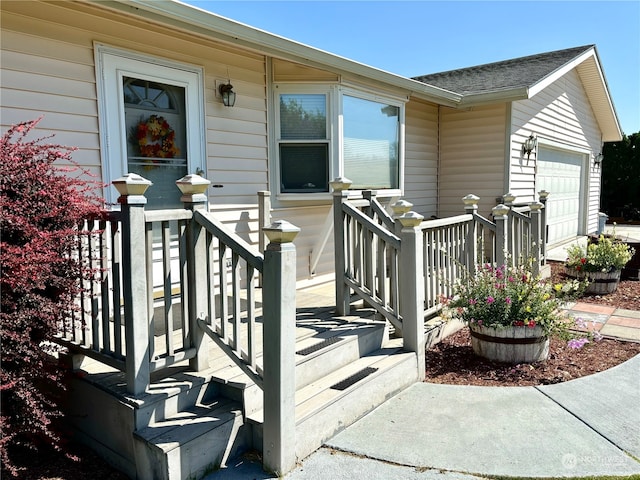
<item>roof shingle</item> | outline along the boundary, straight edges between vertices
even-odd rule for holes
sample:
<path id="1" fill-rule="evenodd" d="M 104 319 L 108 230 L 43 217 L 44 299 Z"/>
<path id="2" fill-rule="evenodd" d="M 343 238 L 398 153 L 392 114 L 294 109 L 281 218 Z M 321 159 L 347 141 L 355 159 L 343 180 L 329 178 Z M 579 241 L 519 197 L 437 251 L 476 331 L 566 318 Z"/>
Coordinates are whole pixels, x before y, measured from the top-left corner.
<path id="1" fill-rule="evenodd" d="M 544 53 L 497 62 L 460 69 L 413 77 L 412 79 L 462 95 L 472 95 L 530 87 L 534 85 L 578 56 L 591 49 L 595 45 L 589 45 Z"/>

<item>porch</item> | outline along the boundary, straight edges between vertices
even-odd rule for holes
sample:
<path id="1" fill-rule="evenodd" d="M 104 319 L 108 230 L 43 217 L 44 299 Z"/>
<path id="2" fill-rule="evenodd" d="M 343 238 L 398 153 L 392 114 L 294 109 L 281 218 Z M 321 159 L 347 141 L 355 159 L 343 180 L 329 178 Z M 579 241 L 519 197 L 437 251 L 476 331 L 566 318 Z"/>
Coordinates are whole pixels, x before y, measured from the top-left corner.
<path id="1" fill-rule="evenodd" d="M 207 181 L 193 174 L 176 182 L 183 193 L 184 210 L 144 211 L 144 192 L 149 182 L 132 174 L 113 182 L 120 192 L 121 211 L 83 225 L 76 254 L 98 269 L 86 296 L 80 299 L 73 322 L 65 326 L 58 341 L 70 349 L 69 362 L 76 372 L 69 408 L 74 424 L 86 441 L 133 478 L 198 478 L 247 449 L 262 451 L 265 469 L 283 474 L 345 427 L 424 376 L 424 348 L 444 325 L 436 321 L 434 330 L 424 322 L 437 315 L 440 296 L 449 296 L 454 281 L 482 260 L 518 262 L 533 258 L 534 271 L 544 268 L 544 241 L 536 242 L 544 231 L 543 204 L 496 206 L 493 222 L 477 214 L 477 196 L 466 196 L 464 216 L 424 222 L 404 201 L 384 206 L 374 192 L 353 192 L 344 178 L 332 182 L 336 282 L 296 292 L 294 239 L 298 229 L 286 222 L 274 222 L 263 229 L 270 242 L 262 254 L 230 231 L 205 210 Z"/>

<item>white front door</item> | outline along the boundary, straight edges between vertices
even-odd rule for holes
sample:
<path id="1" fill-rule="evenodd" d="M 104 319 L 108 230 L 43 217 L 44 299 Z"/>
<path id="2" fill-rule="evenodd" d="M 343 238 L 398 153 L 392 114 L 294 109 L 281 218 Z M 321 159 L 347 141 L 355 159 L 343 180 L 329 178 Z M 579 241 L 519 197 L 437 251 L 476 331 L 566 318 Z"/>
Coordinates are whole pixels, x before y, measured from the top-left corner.
<path id="1" fill-rule="evenodd" d="M 536 185 L 536 191 L 546 190 L 550 192 L 546 208 L 549 245 L 557 244 L 574 238 L 581 233 L 585 209 L 584 194 L 584 154 L 540 146 L 538 151 Z"/>
<path id="2" fill-rule="evenodd" d="M 96 58 L 103 180 L 106 184 L 128 172 L 137 173 L 154 183 L 146 193 L 149 209 L 180 207 L 180 193 L 174 182 L 187 174 L 206 169 L 203 70 L 197 67 L 102 45 L 96 45 Z M 117 196 L 114 188 L 108 188 L 104 194 L 108 202 L 115 203 Z"/>

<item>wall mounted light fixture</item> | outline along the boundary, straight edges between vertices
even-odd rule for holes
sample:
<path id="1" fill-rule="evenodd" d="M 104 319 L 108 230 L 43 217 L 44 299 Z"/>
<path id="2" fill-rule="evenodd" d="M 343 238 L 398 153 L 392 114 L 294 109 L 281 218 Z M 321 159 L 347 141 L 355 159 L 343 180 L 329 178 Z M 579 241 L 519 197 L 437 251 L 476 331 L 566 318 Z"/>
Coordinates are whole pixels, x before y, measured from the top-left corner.
<path id="1" fill-rule="evenodd" d="M 525 140 L 522 146 L 522 155 L 527 155 L 527 159 L 529 159 L 532 152 L 536 149 L 537 145 L 537 140 L 534 134 L 532 132 L 529 137 Z"/>
<path id="2" fill-rule="evenodd" d="M 219 85 L 219 92 L 222 98 L 224 105 L 228 107 L 233 107 L 235 103 L 236 98 L 236 94 L 233 90 L 233 87 L 228 80 L 228 83 Z"/>
<path id="3" fill-rule="evenodd" d="M 599 168 L 601 165 L 604 157 L 602 153 L 597 153 L 599 154 L 594 155 L 594 166 Z"/>

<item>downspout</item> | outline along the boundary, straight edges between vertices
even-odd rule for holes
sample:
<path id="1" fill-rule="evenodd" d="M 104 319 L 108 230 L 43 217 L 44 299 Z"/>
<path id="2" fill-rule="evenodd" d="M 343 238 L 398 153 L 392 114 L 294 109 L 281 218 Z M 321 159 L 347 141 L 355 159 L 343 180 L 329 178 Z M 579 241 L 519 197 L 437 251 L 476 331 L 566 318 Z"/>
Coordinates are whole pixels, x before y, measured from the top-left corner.
<path id="1" fill-rule="evenodd" d="M 506 120 L 507 127 L 505 130 L 505 162 L 503 176 L 504 187 L 503 194 L 511 191 L 510 183 L 511 179 L 511 159 L 512 127 L 513 129 L 512 120 L 513 102 L 507 102 Z M 535 199 L 535 193 L 534 195 L 534 201 Z"/>

